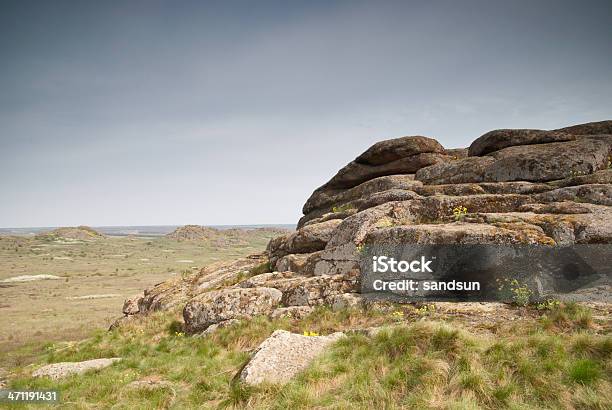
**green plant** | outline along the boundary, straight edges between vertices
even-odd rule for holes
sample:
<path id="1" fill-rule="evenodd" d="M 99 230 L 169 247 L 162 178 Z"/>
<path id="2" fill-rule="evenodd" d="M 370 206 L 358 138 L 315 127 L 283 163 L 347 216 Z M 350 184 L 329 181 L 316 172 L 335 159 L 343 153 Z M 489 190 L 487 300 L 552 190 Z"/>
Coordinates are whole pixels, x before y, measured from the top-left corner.
<path id="1" fill-rule="evenodd" d="M 569 372 L 569 378 L 574 382 L 584 384 L 590 384 L 596 380 L 600 377 L 601 373 L 599 366 L 596 362 L 590 359 L 580 359 L 571 365 Z"/>
<path id="2" fill-rule="evenodd" d="M 183 280 L 187 279 L 192 273 L 192 271 L 188 269 L 183 269 L 185 270 L 181 271 L 181 276 Z"/>
<path id="3" fill-rule="evenodd" d="M 260 274 L 267 273 L 272 271 L 272 267 L 269 261 L 260 264 L 252 268 L 249 272 L 251 276 L 259 275 Z"/>
<path id="4" fill-rule="evenodd" d="M 546 300 L 541 302 L 536 305 L 538 306 L 536 306 L 538 310 L 554 310 L 559 308 L 560 306 L 560 301 L 553 299 L 548 299 Z"/>
<path id="5" fill-rule="evenodd" d="M 468 211 L 466 207 L 462 206 L 458 206 L 454 208 L 453 209 L 453 214 L 456 221 L 462 221 L 467 214 Z"/>
<path id="6" fill-rule="evenodd" d="M 429 304 L 431 305 L 424 305 L 416 309 L 417 314 L 422 315 L 426 315 L 430 313 L 432 313 L 436 311 L 436 306 L 433 304 Z"/>
<path id="7" fill-rule="evenodd" d="M 398 320 L 402 320 L 404 317 L 404 312 L 402 311 L 394 311 L 391 315 L 393 319 Z"/>
<path id="8" fill-rule="evenodd" d="M 522 284 L 516 279 L 508 279 L 506 278 L 502 280 L 497 280 L 498 285 L 498 289 L 501 293 L 503 299 L 509 299 L 516 305 L 524 307 L 528 305 L 532 296 L 533 292 L 526 284 Z"/>

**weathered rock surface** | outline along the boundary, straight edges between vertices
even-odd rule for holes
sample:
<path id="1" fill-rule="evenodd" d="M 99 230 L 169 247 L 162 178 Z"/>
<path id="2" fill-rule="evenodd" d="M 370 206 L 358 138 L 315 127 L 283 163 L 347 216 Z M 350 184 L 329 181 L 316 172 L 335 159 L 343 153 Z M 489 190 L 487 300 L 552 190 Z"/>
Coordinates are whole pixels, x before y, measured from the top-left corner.
<path id="1" fill-rule="evenodd" d="M 355 162 L 364 164 L 375 165 L 381 165 L 403 158 L 408 157 L 422 153 L 445 153 L 444 147 L 437 141 L 431 138 L 420 136 L 403 137 L 382 141 L 375 144 L 362 154 L 356 158 Z"/>
<path id="2" fill-rule="evenodd" d="M 290 306 L 288 307 L 284 307 L 275 309 L 270 316 L 272 318 L 287 318 L 300 319 L 304 318 L 313 312 L 315 308 L 311 306 Z"/>
<path id="3" fill-rule="evenodd" d="M 277 259 L 289 254 L 311 253 L 324 249 L 327 243 L 330 239 L 335 229 L 343 221 L 336 219 L 331 220 L 315 224 L 310 224 L 302 228 L 290 235 L 273 239 L 268 246 L 268 252 L 271 257 L 272 264 L 276 264 Z"/>
<path id="4" fill-rule="evenodd" d="M 612 134 L 612 120 L 607 120 L 605 121 L 595 122 L 580 124 L 559 129 L 555 131 L 577 135 L 593 135 Z"/>
<path id="5" fill-rule="evenodd" d="M 278 271 L 290 271 L 299 275 L 310 276 L 314 274 L 314 268 L 316 264 L 320 259 L 320 251 L 304 254 L 288 254 L 278 259 L 274 267 Z"/>
<path id="6" fill-rule="evenodd" d="M 100 359 L 96 359 L 79 362 L 66 362 L 56 363 L 44 366 L 31 373 L 33 377 L 48 377 L 54 380 L 57 380 L 71 375 L 84 373 L 91 370 L 98 370 L 112 365 L 112 364 L 121 360 L 121 358 L 104 358 Z"/>
<path id="7" fill-rule="evenodd" d="M 195 336 L 202 337 L 212 334 L 218 330 L 218 329 L 222 329 L 232 325 L 240 322 L 240 320 L 238 319 L 227 319 L 229 320 L 224 320 L 217 323 L 215 323 L 209 326 L 204 330 Z"/>
<path id="8" fill-rule="evenodd" d="M 405 174 L 413 174 L 422 168 L 438 163 L 443 162 L 449 159 L 448 155 L 433 153 L 424 153 L 398 159 L 394 161 L 380 165 L 375 166 L 352 162 L 340 170 L 325 186 L 331 188 L 351 188 L 374 178 L 388 175 Z"/>
<path id="9" fill-rule="evenodd" d="M 277 283 L 276 286 L 284 287 L 283 292 L 282 301 L 284 306 L 313 306 L 328 303 L 328 298 L 349 292 L 357 292 L 358 288 L 358 284 L 355 278 L 351 278 L 346 275 L 325 275 L 302 279 L 291 279 L 281 283 Z"/>
<path id="10" fill-rule="evenodd" d="M 198 274 L 192 278 L 187 278 L 184 282 L 190 283 L 192 287 L 189 292 L 189 297 L 193 297 L 196 294 L 209 289 L 214 289 L 227 283 L 233 282 L 242 275 L 247 274 L 264 266 L 268 263 L 268 259 L 267 255 L 259 254 L 255 254 L 247 257 L 227 262 L 228 261 L 217 262 L 202 268 Z"/>
<path id="11" fill-rule="evenodd" d="M 475 140 L 469 147 L 468 152 L 468 156 L 482 156 L 501 149 L 512 146 L 523 146 L 528 145 L 575 140 L 575 136 L 569 133 L 565 133 L 557 131 L 548 131 L 528 129 L 501 129 L 488 132 Z"/>
<path id="12" fill-rule="evenodd" d="M 587 138 L 574 141 L 540 144 L 529 146 L 513 146 L 489 154 L 497 160 L 486 167 L 484 177 L 485 181 L 501 182 L 506 181 L 531 181 L 542 182 L 561 179 L 577 174 L 589 174 L 606 168 L 610 149 L 609 145 L 602 141 Z"/>
<path id="13" fill-rule="evenodd" d="M 249 385 L 257 385 L 262 383 L 285 384 L 302 371 L 306 369 L 315 358 L 324 352 L 326 348 L 343 337 L 343 333 L 335 333 L 328 336 L 306 336 L 295 334 L 282 330 L 277 330 L 260 345 L 254 353 L 251 359 L 241 371 L 239 375 L 240 380 Z"/>
<path id="14" fill-rule="evenodd" d="M 549 185 L 556 187 L 563 187 L 580 185 L 593 184 L 612 184 L 612 168 L 608 168 L 603 170 L 595 172 L 591 174 L 573 176 L 563 179 L 549 182 Z"/>
<path id="15" fill-rule="evenodd" d="M 553 202 L 570 200 L 575 201 L 585 202 L 602 205 L 612 206 L 612 184 L 587 184 L 583 185 L 579 185 L 561 188 L 539 194 L 534 199 L 543 202 Z"/>
<path id="16" fill-rule="evenodd" d="M 453 160 L 462 159 L 468 157 L 468 148 L 454 148 L 452 149 L 446 149 L 445 151 L 446 155 L 449 155 Z"/>
<path id="17" fill-rule="evenodd" d="M 254 288 L 241 288 L 225 289 L 203 293 L 190 300 L 186 305 L 183 311 L 186 332 L 195 333 L 203 331 L 211 325 L 231 319 L 238 319 L 263 314 L 269 314 L 280 302 L 282 294 L 278 289 L 258 287 Z"/>
<path id="18" fill-rule="evenodd" d="M 392 189 L 399 189 L 410 190 L 423 184 L 414 180 L 414 175 L 409 174 L 407 175 L 393 175 L 378 177 L 362 183 L 348 190 L 336 189 L 317 189 L 306 202 L 302 210 L 305 215 L 309 214 L 316 209 L 324 207 L 330 212 L 333 206 L 341 206 L 354 200 L 363 198 L 375 193 L 385 191 Z"/>
<path id="19" fill-rule="evenodd" d="M 225 284 L 233 282 L 242 275 L 246 274 L 255 269 L 268 263 L 268 256 L 260 254 L 256 254 L 247 257 L 231 261 L 226 261 L 214 263 L 203 268 L 197 273 L 192 276 L 183 277 L 178 275 L 145 290 L 143 296 L 137 300 L 138 306 L 138 313 L 143 314 L 159 310 L 169 310 L 182 305 L 195 296 L 205 291 L 221 287 Z M 128 305 L 133 306 L 133 301 L 125 301 Z M 130 308 L 135 311 L 135 306 Z"/>
<path id="20" fill-rule="evenodd" d="M 484 181 L 484 176 L 488 167 L 496 161 L 491 157 L 469 157 L 454 161 L 441 163 L 420 169 L 416 174 L 415 179 L 431 185 L 468 183 L 473 182 L 480 182 Z"/>
<path id="21" fill-rule="evenodd" d="M 137 295 L 132 297 L 125 300 L 122 311 L 125 315 L 132 315 L 136 314 L 140 312 L 140 308 L 139 306 L 142 302 L 143 297 L 139 295 Z"/>
<path id="22" fill-rule="evenodd" d="M 369 233 L 365 241 L 380 244 L 412 243 L 417 244 L 523 244 L 527 243 L 542 244 L 552 244 L 552 239 L 546 236 L 541 229 L 528 229 L 527 225 L 508 224 L 504 227 L 497 227 L 489 224 L 469 223 L 452 223 L 443 225 L 426 225 L 404 226 L 377 229 Z"/>
<path id="23" fill-rule="evenodd" d="M 261 287 L 266 285 L 267 283 L 284 279 L 288 279 L 296 277 L 294 273 L 290 271 L 281 271 L 277 272 L 275 271 L 254 276 L 243 281 L 237 284 L 236 287 L 248 288 Z"/>

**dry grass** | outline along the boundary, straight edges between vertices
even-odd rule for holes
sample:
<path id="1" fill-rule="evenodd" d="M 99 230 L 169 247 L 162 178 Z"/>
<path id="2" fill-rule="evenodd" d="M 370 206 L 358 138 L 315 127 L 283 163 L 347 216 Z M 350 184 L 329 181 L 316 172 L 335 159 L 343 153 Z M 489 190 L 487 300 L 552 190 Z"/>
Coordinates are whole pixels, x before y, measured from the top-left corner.
<path id="1" fill-rule="evenodd" d="M 143 289 L 174 276 L 222 260 L 229 260 L 263 251 L 272 233 L 265 231 L 255 231 L 243 241 L 224 244 L 213 242 L 184 241 L 180 242 L 163 238 L 108 238 L 89 241 L 41 239 L 20 237 L 0 237 L 0 280 L 22 275 L 52 274 L 63 279 L 26 282 L 0 283 L 0 329 L 0 363 L 25 362 L 32 354 L 26 354 L 29 349 L 34 354 L 46 342 L 71 339 L 78 340 L 88 336 L 96 329 L 107 328 L 112 321 L 121 315 L 121 306 L 125 298 L 142 293 Z M 114 298 L 73 299 L 80 296 L 117 294 Z M 193 263 L 181 263 L 185 260 L 193 260 Z"/>

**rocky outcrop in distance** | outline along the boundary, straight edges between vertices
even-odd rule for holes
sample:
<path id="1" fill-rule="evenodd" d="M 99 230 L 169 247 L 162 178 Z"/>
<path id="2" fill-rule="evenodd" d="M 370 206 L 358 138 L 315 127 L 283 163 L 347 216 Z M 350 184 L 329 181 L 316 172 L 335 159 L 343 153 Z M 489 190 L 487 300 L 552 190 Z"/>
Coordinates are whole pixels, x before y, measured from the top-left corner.
<path id="1" fill-rule="evenodd" d="M 123 321 L 156 310 L 182 308 L 186 331 L 196 334 L 236 320 L 258 315 L 300 317 L 318 305 L 353 306 L 366 303 L 360 294 L 359 248 L 367 243 L 394 242 L 412 244 L 531 244 L 551 246 L 612 243 L 612 120 L 552 130 L 495 130 L 482 135 L 466 148 L 446 149 L 433 138 L 419 136 L 398 138 L 377 143 L 344 167 L 326 183 L 316 189 L 306 202 L 297 230 L 272 239 L 265 254 L 212 265 L 189 277 L 176 277 L 146 290 L 143 294 L 125 302 Z M 452 211 L 458 207 L 466 210 L 458 219 Z"/>
<path id="2" fill-rule="evenodd" d="M 280 228 L 271 227 L 245 228 L 238 228 L 220 229 L 196 225 L 185 225 L 164 236 L 169 239 L 179 241 L 198 241 L 210 243 L 217 246 L 223 246 L 245 244 L 251 239 L 264 238 L 269 238 L 280 235 L 287 234 L 291 230 Z"/>
<path id="3" fill-rule="evenodd" d="M 209 240 L 217 236 L 219 230 L 212 228 L 206 227 L 198 225 L 185 225 L 177 228 L 172 232 L 166 235 L 165 234 L 166 238 L 173 239 L 179 241 L 207 240 Z"/>
<path id="4" fill-rule="evenodd" d="M 106 237 L 105 235 L 97 231 L 90 227 L 81 225 L 76 227 L 64 227 L 58 228 L 48 232 L 44 232 L 37 235 L 36 236 L 37 239 L 49 240 L 61 239 L 78 240 L 86 240 L 101 239 Z"/>

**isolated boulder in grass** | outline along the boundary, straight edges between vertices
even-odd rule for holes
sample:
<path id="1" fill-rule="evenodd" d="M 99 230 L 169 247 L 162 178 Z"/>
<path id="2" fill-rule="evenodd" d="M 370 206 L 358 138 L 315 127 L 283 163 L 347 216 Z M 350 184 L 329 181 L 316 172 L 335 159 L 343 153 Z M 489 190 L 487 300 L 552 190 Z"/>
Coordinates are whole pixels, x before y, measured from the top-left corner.
<path id="1" fill-rule="evenodd" d="M 48 377 L 54 380 L 56 380 L 75 374 L 82 374 L 91 370 L 98 370 L 109 366 L 116 362 L 121 360 L 121 358 L 103 358 L 99 359 L 96 359 L 79 362 L 64 362 L 47 365 L 40 368 L 33 372 L 32 377 Z"/>
<path id="2" fill-rule="evenodd" d="M 240 380 L 250 385 L 257 385 L 263 383 L 284 384 L 300 372 L 306 369 L 315 358 L 321 354 L 333 343 L 343 337 L 342 333 L 335 333 L 328 336 L 307 336 L 296 334 L 283 330 L 277 330 L 260 345 L 254 353 L 251 359 L 239 374 Z"/>
<path id="3" fill-rule="evenodd" d="M 261 314 L 268 314 L 281 302 L 282 292 L 276 289 L 261 287 L 253 288 L 230 288 L 203 293 L 190 300 L 183 310 L 186 332 L 195 333 L 203 331 L 211 325 L 227 320 L 245 318 Z"/>

